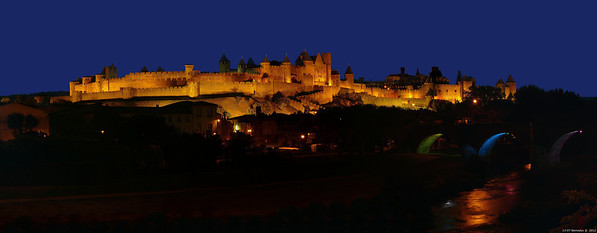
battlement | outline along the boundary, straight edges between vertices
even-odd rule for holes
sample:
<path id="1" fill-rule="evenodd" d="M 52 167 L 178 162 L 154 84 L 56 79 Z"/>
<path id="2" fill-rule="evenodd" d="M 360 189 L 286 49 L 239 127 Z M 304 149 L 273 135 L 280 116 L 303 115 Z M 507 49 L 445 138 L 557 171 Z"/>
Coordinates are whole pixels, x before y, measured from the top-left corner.
<path id="1" fill-rule="evenodd" d="M 140 72 L 130 73 L 119 79 L 136 78 L 165 77 L 170 77 L 177 76 L 184 77 L 186 73 L 183 71 L 166 71 L 162 72 Z M 195 74 L 199 74 L 201 72 L 197 71 L 192 71 L 194 75 Z"/>
<path id="2" fill-rule="evenodd" d="M 435 76 L 431 79 L 424 75 L 408 76 L 408 85 L 400 86 L 395 82 L 382 87 L 376 86 L 367 87 L 365 83 L 354 83 L 354 74 L 349 66 L 346 71 L 341 81 L 339 72 L 331 69 L 331 53 L 321 53 L 321 55 L 305 57 L 295 65 L 289 62 L 267 62 L 261 66 L 248 68 L 242 72 L 228 72 L 230 64 L 225 62 L 220 64 L 220 72 L 202 72 L 193 69 L 194 65 L 185 65 L 183 71 L 141 72 L 130 73 L 120 78 L 116 77 L 116 68 L 112 66 L 104 69 L 104 73 L 97 75 L 85 77 L 69 83 L 71 96 L 73 101 L 112 99 L 125 99 L 137 97 L 152 97 L 185 96 L 193 98 L 203 95 L 238 93 L 256 98 L 265 98 L 279 92 L 287 96 L 292 96 L 302 92 L 307 93 L 290 102 L 291 107 L 300 110 L 318 108 L 318 106 L 332 101 L 333 97 L 341 93 L 356 93 L 364 96 L 372 103 L 378 103 L 385 106 L 401 106 L 412 107 L 413 101 L 420 101 L 416 106 L 432 99 L 448 100 L 454 102 L 462 100 L 463 94 L 469 90 L 475 79 L 462 77 L 456 84 L 446 84 L 448 79 L 442 76 L 437 67 L 432 67 L 432 72 Z M 509 81 L 503 90 L 508 93 L 515 93 L 516 87 L 513 79 L 509 77 Z M 404 67 L 399 75 L 405 75 Z M 308 55 L 305 51 L 301 56 Z"/>

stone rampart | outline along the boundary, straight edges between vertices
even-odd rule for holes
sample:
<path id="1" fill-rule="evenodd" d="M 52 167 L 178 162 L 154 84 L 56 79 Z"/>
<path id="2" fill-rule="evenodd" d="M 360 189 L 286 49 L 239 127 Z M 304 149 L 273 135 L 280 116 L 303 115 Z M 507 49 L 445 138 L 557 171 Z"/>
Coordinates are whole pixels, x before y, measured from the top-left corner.
<path id="1" fill-rule="evenodd" d="M 223 94 L 228 93 L 241 93 L 249 95 L 253 95 L 255 93 L 255 89 L 254 82 L 234 82 L 230 83 L 226 82 L 213 82 L 205 81 L 199 83 L 199 95 Z"/>

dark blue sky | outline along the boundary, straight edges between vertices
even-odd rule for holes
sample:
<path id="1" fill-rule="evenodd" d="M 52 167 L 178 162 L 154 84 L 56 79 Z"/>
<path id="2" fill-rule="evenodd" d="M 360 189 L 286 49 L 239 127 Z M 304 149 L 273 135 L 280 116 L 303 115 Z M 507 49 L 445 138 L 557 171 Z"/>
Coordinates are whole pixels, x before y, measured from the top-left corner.
<path id="1" fill-rule="evenodd" d="M 183 70 L 183 64 L 194 64 L 197 70 L 217 72 L 219 59 L 223 51 L 235 66 L 242 55 L 259 63 L 267 52 L 270 59 L 282 60 L 286 52 L 293 62 L 304 48 L 312 55 L 318 52 L 332 52 L 332 68 L 343 73 L 349 63 L 357 78 L 362 76 L 369 80 L 382 80 L 390 73 L 398 73 L 401 66 L 405 66 L 408 73 L 415 73 L 417 66 L 422 73 L 429 73 L 432 66 L 439 66 L 442 73 L 454 83 L 457 70 L 476 78 L 479 85 L 495 85 L 498 79 L 512 74 L 519 86 L 534 84 L 546 89 L 561 88 L 574 91 L 583 96 L 597 96 L 597 78 L 594 71 L 597 60 L 596 1 L 563 2 L 496 1 L 490 4 L 483 1 L 277 1 L 242 2 L 228 1 L 164 1 L 160 2 L 100 1 L 93 3 L 86 1 L 61 2 L 49 1 L 11 1 L 2 3 L 0 9 L 1 37 L 0 64 L 1 76 L 0 95 L 61 90 L 68 90 L 68 82 L 82 76 L 99 73 L 103 67 L 114 63 L 118 68 L 119 77 L 131 72 L 138 72 L 143 65 L 154 71 L 159 65 L 168 70 Z"/>

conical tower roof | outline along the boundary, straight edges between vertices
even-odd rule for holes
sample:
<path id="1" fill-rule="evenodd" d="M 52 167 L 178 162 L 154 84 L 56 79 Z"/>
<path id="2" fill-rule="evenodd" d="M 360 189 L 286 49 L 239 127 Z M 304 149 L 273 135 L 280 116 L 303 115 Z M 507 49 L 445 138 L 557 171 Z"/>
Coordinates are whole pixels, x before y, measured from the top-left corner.
<path id="1" fill-rule="evenodd" d="M 514 83 L 515 82 L 513 78 L 512 79 L 512 75 L 510 74 L 506 82 L 509 83 Z"/>
<path id="2" fill-rule="evenodd" d="M 226 58 L 228 57 L 225 56 L 225 54 L 223 54 L 219 62 L 222 63 L 230 63 L 230 60 Z"/>
<path id="3" fill-rule="evenodd" d="M 500 78 L 498 82 L 496 83 L 499 84 L 505 84 L 503 80 L 503 79 Z"/>
<path id="4" fill-rule="evenodd" d="M 307 50 L 303 50 L 297 59 L 297 60 L 304 61 L 312 61 L 312 59 L 306 51 Z"/>
<path id="5" fill-rule="evenodd" d="M 289 57 L 288 59 L 287 53 L 283 61 L 284 62 L 290 62 Z"/>
<path id="6" fill-rule="evenodd" d="M 352 70 L 351 69 L 350 65 L 348 65 L 347 70 L 346 68 L 345 74 L 353 74 Z"/>
<path id="7" fill-rule="evenodd" d="M 246 63 L 245 63 L 243 58 L 241 56 L 241 59 L 239 63 L 239 65 L 246 65 Z"/>
<path id="8" fill-rule="evenodd" d="M 250 57 L 248 61 L 247 60 L 247 65 L 250 66 L 256 66 L 256 65 L 252 58 Z"/>
<path id="9" fill-rule="evenodd" d="M 267 55 L 266 53 L 264 60 L 262 61 L 265 62 L 269 62 Z"/>

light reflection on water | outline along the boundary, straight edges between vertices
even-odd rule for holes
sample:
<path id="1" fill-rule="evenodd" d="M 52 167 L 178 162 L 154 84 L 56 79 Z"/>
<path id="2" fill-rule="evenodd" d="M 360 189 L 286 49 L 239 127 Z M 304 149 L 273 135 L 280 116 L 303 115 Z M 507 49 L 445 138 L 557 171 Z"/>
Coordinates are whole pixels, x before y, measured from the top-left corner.
<path id="1" fill-rule="evenodd" d="M 456 204 L 451 207 L 441 206 L 433 209 L 436 220 L 435 219 L 434 231 L 438 232 L 447 231 L 474 231 L 475 229 L 487 232 L 499 232 L 499 230 L 491 227 L 499 223 L 498 217 L 502 214 L 506 213 L 513 209 L 520 201 L 519 187 L 522 181 L 519 172 L 513 172 L 508 175 L 491 180 L 486 183 L 484 187 L 467 192 L 462 192 L 455 198 L 450 201 Z"/>

